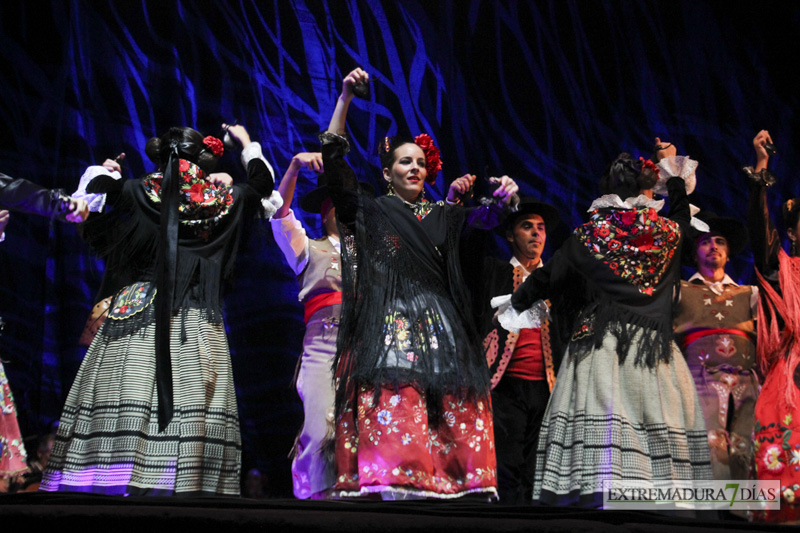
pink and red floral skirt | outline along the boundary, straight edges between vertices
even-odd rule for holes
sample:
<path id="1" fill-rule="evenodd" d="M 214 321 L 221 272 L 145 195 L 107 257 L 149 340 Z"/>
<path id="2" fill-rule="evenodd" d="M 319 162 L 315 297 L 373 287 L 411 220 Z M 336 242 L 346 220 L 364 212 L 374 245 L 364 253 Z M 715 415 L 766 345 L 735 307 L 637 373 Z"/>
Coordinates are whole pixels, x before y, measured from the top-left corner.
<path id="1" fill-rule="evenodd" d="M 766 378 L 755 407 L 755 416 L 756 420 L 754 432 L 755 466 L 758 479 L 780 480 L 781 501 L 779 511 L 760 511 L 752 513 L 754 521 L 783 523 L 800 521 L 800 405 L 793 409 L 786 407 L 784 396 L 785 388 L 795 386 L 785 360 L 781 359 L 772 368 Z"/>
<path id="2" fill-rule="evenodd" d="M 426 498 L 455 498 L 472 493 L 484 493 L 489 497 L 496 496 L 496 464 L 492 418 L 488 401 L 481 399 L 475 401 L 453 395 L 444 395 L 441 421 L 432 428 L 429 424 L 425 395 L 411 384 L 396 388 L 382 387 L 378 401 L 374 403 L 373 388 L 360 387 L 355 403 L 345 409 L 337 424 L 335 442 L 336 476 L 335 497 L 354 497 L 377 494 L 389 499 L 409 497 Z"/>

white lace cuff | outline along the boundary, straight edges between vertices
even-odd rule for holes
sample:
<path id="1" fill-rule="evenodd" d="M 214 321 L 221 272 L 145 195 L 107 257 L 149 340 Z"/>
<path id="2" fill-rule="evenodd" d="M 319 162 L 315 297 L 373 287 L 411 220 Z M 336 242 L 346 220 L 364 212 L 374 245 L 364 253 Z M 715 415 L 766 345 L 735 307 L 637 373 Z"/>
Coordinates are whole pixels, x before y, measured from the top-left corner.
<path id="1" fill-rule="evenodd" d="M 669 156 L 661 160 L 657 165 L 660 170 L 659 178 L 653 189 L 654 193 L 664 196 L 668 194 L 666 184 L 669 178 L 676 176 L 684 179 L 687 195 L 694 191 L 696 184 L 696 170 L 698 162 L 686 156 Z"/>
<path id="2" fill-rule="evenodd" d="M 277 211 L 277 210 L 281 208 L 283 204 L 283 200 L 281 196 L 277 190 L 273 190 L 269 197 L 262 198 L 261 202 L 263 207 L 265 211 L 265 215 L 266 219 L 271 219 Z"/>
<path id="3" fill-rule="evenodd" d="M 89 183 L 96 177 L 102 175 L 108 175 L 117 180 L 122 178 L 121 174 L 116 171 L 111 171 L 100 165 L 93 165 L 88 167 L 82 176 L 77 190 L 69 196 L 75 199 L 82 199 L 86 200 L 88 204 L 88 208 L 90 212 L 102 212 L 106 201 L 106 194 L 102 193 L 87 193 L 86 189 Z"/>
<path id="4" fill-rule="evenodd" d="M 508 331 L 518 333 L 520 329 L 535 328 L 540 328 L 542 323 L 549 319 L 549 309 L 546 303 L 542 300 L 537 301 L 532 307 L 522 312 L 518 312 L 511 304 L 511 294 L 492 298 L 491 303 L 492 308 L 498 308 L 498 313 L 497 317 L 501 326 Z"/>
<path id="5" fill-rule="evenodd" d="M 246 170 L 248 164 L 252 159 L 259 158 L 265 163 L 271 175 L 274 183 L 275 181 L 275 174 L 271 165 L 264 156 L 260 144 L 257 142 L 251 142 L 248 146 L 243 149 L 241 153 L 241 161 Z"/>

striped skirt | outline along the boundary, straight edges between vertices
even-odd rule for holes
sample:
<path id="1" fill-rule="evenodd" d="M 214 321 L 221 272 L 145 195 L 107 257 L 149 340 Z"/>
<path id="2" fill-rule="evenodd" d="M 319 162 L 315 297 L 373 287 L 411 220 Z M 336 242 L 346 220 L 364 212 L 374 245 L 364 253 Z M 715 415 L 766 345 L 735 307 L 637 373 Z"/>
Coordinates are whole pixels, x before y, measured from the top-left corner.
<path id="1" fill-rule="evenodd" d="M 551 505 L 602 506 L 604 481 L 614 480 L 712 480 L 709 450 L 704 419 L 692 377 L 684 359 L 674 342 L 670 364 L 660 363 L 652 369 L 634 364 L 636 354 L 633 348 L 622 365 L 618 364 L 617 339 L 607 334 L 601 347 L 582 357 L 574 357 L 568 350 L 563 360 L 543 421 L 538 444 L 533 499 Z"/>
<path id="2" fill-rule="evenodd" d="M 238 495 L 241 460 L 241 444 L 236 400 L 229 352 L 223 324 L 211 324 L 201 318 L 198 310 L 191 309 L 173 318 L 171 333 L 171 351 L 174 397 L 174 417 L 164 431 L 159 433 L 157 394 L 155 378 L 155 324 L 150 325 L 130 335 L 112 340 L 99 333 L 90 347 L 77 375 L 64 408 L 55 444 L 40 488 L 47 491 L 74 491 L 124 495 Z M 188 340 L 181 343 L 182 326 Z"/>

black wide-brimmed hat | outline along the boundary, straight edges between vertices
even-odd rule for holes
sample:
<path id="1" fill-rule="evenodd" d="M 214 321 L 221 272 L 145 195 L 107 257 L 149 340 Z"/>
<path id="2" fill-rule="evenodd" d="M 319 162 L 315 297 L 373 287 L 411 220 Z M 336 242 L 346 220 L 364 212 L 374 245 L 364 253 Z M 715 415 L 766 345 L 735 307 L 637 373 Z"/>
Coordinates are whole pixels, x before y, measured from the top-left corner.
<path id="1" fill-rule="evenodd" d="M 557 209 L 550 204 L 539 201 L 531 197 L 522 197 L 518 205 L 518 210 L 508 216 L 504 224 L 498 227 L 498 232 L 504 234 L 507 229 L 512 228 L 519 218 L 526 215 L 535 214 L 541 216 L 544 221 L 547 232 L 551 232 L 559 223 L 560 217 Z"/>
<path id="2" fill-rule="evenodd" d="M 320 214 L 323 202 L 330 196 L 328 185 L 328 178 L 324 172 L 318 175 L 318 186 L 307 193 L 300 199 L 299 205 L 305 211 L 311 213 Z M 358 183 L 361 190 L 371 196 L 374 196 L 374 189 L 371 185 L 359 181 Z"/>
<path id="3" fill-rule="evenodd" d="M 689 236 L 692 245 L 686 248 L 693 255 L 698 241 L 702 236 L 708 233 L 716 234 L 720 235 L 726 239 L 728 246 L 728 256 L 731 258 L 741 253 L 745 248 L 749 240 L 747 228 L 745 224 L 737 219 L 729 217 L 721 217 L 712 212 L 704 210 L 697 213 L 694 217 L 706 223 L 709 227 L 709 232 L 701 231 L 692 226 Z"/>

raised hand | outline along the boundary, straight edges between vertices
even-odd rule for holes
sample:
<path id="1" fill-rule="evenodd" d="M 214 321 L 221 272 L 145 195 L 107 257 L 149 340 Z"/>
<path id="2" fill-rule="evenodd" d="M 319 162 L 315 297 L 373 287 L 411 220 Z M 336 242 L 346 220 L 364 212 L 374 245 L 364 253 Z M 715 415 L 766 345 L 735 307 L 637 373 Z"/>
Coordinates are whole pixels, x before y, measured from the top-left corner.
<path id="1" fill-rule="evenodd" d="M 769 158 L 769 153 L 766 149 L 766 143 L 772 144 L 771 136 L 767 130 L 760 130 L 753 140 L 753 144 L 757 157 L 757 162 L 756 171 L 766 168 Z"/>
<path id="2" fill-rule="evenodd" d="M 240 125 L 228 125 L 223 123 L 221 128 L 225 129 L 232 138 L 241 144 L 242 148 L 247 147 L 251 142 L 249 134 L 244 126 Z"/>
<path id="3" fill-rule="evenodd" d="M 466 174 L 463 176 L 458 178 L 451 183 L 448 191 L 447 200 L 451 203 L 458 203 L 461 199 L 472 187 L 476 179 L 476 175 Z"/>
<path id="4" fill-rule="evenodd" d="M 495 177 L 490 178 L 490 182 L 499 184 L 498 188 L 494 191 L 493 196 L 503 203 L 507 205 L 518 192 L 519 188 L 514 180 L 508 176 L 505 175 L 499 178 Z"/>
<path id="5" fill-rule="evenodd" d="M 116 171 L 121 174 L 121 168 L 120 164 L 126 157 L 125 153 L 121 153 L 114 159 L 107 159 L 101 164 L 104 168 L 112 172 Z"/>
<path id="6" fill-rule="evenodd" d="M 666 142 L 662 142 L 659 137 L 655 137 L 654 147 L 655 157 L 658 161 L 667 157 L 673 156 L 677 156 L 677 148 L 673 144 Z"/>
<path id="7" fill-rule="evenodd" d="M 360 68 L 356 68 L 347 75 L 343 80 L 341 97 L 351 99 L 354 97 L 353 88 L 358 82 L 369 83 L 369 74 Z"/>
<path id="8" fill-rule="evenodd" d="M 301 152 L 294 156 L 290 164 L 291 169 L 297 172 L 303 169 L 313 170 L 314 172 L 319 173 L 323 172 L 323 165 L 322 154 L 318 152 Z"/>

